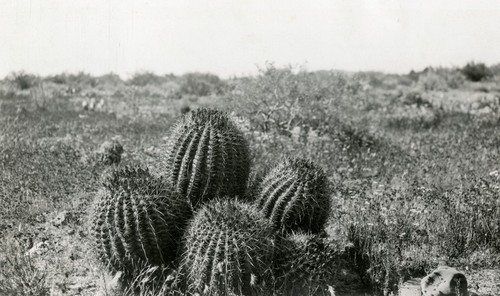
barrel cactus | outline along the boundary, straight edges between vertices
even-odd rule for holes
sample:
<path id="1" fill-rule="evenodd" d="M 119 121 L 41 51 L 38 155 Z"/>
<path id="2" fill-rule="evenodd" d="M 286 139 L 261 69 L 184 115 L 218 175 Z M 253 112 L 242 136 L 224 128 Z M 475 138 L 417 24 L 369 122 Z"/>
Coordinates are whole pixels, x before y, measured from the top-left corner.
<path id="1" fill-rule="evenodd" d="M 273 230 L 268 220 L 263 217 L 261 213 L 251 205 L 243 203 L 235 199 L 215 199 L 201 207 L 189 225 L 185 237 L 185 247 L 183 257 L 181 261 L 181 267 L 186 275 L 188 287 L 191 292 L 206 295 L 261 295 L 267 291 L 266 279 L 270 274 L 273 251 Z"/>
<path id="2" fill-rule="evenodd" d="M 98 161 L 103 164 L 106 165 L 118 164 L 121 160 L 121 156 L 124 151 L 124 150 L 121 144 L 116 140 L 108 140 L 110 141 L 105 141 L 99 148 L 97 152 Z"/>
<path id="3" fill-rule="evenodd" d="M 326 238 L 310 234 L 297 233 L 278 240 L 276 258 L 273 265 L 273 270 L 276 280 L 277 290 L 284 295 L 331 295 L 328 291 L 328 286 L 337 284 L 341 271 L 339 267 L 341 258 L 340 248 Z"/>
<path id="4" fill-rule="evenodd" d="M 184 228 L 190 216 L 190 208 L 187 202 L 182 198 L 161 179 L 152 177 L 147 169 L 126 167 L 109 171 L 103 179 L 103 187 L 98 193 L 91 217 L 91 230 L 95 240 L 97 254 L 100 260 L 113 270 L 119 270 L 130 273 L 138 262 L 154 265 L 168 264 L 174 260 L 178 249 L 178 242 L 182 236 Z"/>
<path id="5" fill-rule="evenodd" d="M 194 209 L 200 203 L 218 196 L 244 196 L 250 168 L 250 162 L 248 144 L 243 135 L 235 126 L 224 112 L 208 109 L 198 109 L 185 115 L 172 131 L 168 142 L 165 160 L 166 176 L 168 180 L 182 196 L 186 197 Z"/>
<path id="6" fill-rule="evenodd" d="M 320 168 L 315 166 L 312 162 L 302 159 L 286 159 L 270 170 L 260 186 L 260 192 L 257 196 L 256 201 L 258 208 L 263 212 L 266 217 L 270 219 L 275 228 L 281 232 L 302 231 L 313 233 L 319 233 L 323 231 L 330 212 L 330 203 L 328 193 L 328 181 L 324 171 Z"/>

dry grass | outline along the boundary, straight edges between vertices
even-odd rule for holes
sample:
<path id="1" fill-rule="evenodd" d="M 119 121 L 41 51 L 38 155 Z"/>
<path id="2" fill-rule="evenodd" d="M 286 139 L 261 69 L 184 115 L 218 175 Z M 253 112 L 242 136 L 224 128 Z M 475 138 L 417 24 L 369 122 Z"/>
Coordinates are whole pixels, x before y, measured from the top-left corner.
<path id="1" fill-rule="evenodd" d="M 332 183 L 331 199 L 334 209 L 328 228 L 330 237 L 347 248 L 347 253 L 360 278 L 375 291 L 392 291 L 399 281 L 428 272 L 443 261 L 467 270 L 474 284 L 486 294 L 498 294 L 500 289 L 489 282 L 493 275 L 482 280 L 474 275 L 500 267 L 499 149 L 500 145 L 499 115 L 496 100 L 500 87 L 495 80 L 474 85 L 462 82 L 448 71 L 434 72 L 442 83 L 435 91 L 425 74 L 420 79 L 371 73 L 360 75 L 346 75 L 339 73 L 309 73 L 269 67 L 259 77 L 222 82 L 202 76 L 201 84 L 212 83 L 210 95 L 202 97 L 181 92 L 182 79 L 165 78 L 157 84 L 129 85 L 111 76 L 96 80 L 83 74 L 44 81 L 43 92 L 16 89 L 2 82 L 0 86 L 0 221 L 0 295 L 46 295 L 50 294 L 111 295 L 120 293 L 154 295 L 171 288 L 172 274 L 146 268 L 123 290 L 114 290 L 113 277 L 92 259 L 85 223 L 86 212 L 99 185 L 99 175 L 104 168 L 93 160 L 94 152 L 105 139 L 118 139 L 124 147 L 123 162 L 147 165 L 155 173 L 161 173 L 158 163 L 169 128 L 181 114 L 181 108 L 208 105 L 233 111 L 251 144 L 254 169 L 262 171 L 286 154 L 305 157 L 323 165 Z M 428 106 L 407 105 L 404 94 L 417 90 L 432 104 Z M 102 110 L 83 111 L 80 103 L 93 98 L 106 102 Z M 25 252 L 43 241 L 49 249 L 34 256 L 26 256 Z M 54 221 L 61 212 L 67 213 L 63 224 Z M 490 92 L 479 91 L 481 85 Z"/>

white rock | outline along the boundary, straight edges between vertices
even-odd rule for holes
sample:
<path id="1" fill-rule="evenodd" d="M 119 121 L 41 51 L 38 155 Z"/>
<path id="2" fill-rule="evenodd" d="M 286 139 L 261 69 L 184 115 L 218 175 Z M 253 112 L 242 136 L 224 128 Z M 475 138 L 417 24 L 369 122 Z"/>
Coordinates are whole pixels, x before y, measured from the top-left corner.
<path id="1" fill-rule="evenodd" d="M 455 296 L 462 295 L 464 296 L 469 295 L 468 292 L 467 281 L 465 275 L 453 268 L 446 266 L 440 266 L 430 274 L 425 277 L 421 281 L 422 296 Z"/>
<path id="2" fill-rule="evenodd" d="M 45 253 L 49 250 L 49 245 L 45 242 L 40 242 L 35 245 L 29 250 L 24 254 L 31 257 L 38 255 L 41 255 Z"/>

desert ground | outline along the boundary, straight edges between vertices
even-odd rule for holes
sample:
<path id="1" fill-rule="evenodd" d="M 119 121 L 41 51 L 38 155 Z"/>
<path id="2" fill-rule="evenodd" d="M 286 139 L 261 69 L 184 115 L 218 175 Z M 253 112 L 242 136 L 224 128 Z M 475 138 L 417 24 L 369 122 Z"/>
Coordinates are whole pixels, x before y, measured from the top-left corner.
<path id="1" fill-rule="evenodd" d="M 396 295 L 398 285 L 412 278 L 421 278 L 440 265 L 452 266 L 466 274 L 469 289 L 481 295 L 500 295 L 500 68 L 474 64 L 458 68 L 429 67 L 421 71 L 398 75 L 373 72 L 309 71 L 297 67 L 277 68 L 270 63 L 255 76 L 223 79 L 211 74 L 159 75 L 143 71 L 126 80 L 112 74 L 96 77 L 83 73 L 39 77 L 25 72 L 15 72 L 0 81 L 0 295 L 119 295 L 133 292 L 122 286 L 118 278 L 96 259 L 88 219 L 90 209 L 101 184 L 101 175 L 109 167 L 99 160 L 100 146 L 107 141 L 118 141 L 124 149 L 119 166 L 144 166 L 157 176 L 164 174 L 162 163 L 171 129 L 183 115 L 199 108 L 210 108 L 226 111 L 248 141 L 251 153 L 251 175 L 263 174 L 286 156 L 303 157 L 322 167 L 328 178 L 331 209 L 325 230 L 327 236 L 338 248 L 343 264 L 331 266 L 344 278 L 327 284 L 350 295 Z M 156 295 L 154 291 L 136 290 L 137 295 Z"/>

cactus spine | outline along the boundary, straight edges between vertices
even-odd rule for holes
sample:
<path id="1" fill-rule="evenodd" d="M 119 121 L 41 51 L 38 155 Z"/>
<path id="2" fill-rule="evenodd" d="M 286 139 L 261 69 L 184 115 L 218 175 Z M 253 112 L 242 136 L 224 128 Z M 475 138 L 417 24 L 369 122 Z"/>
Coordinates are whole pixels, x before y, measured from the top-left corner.
<path id="1" fill-rule="evenodd" d="M 178 245 L 178 241 L 182 236 L 183 229 L 189 219 L 190 211 L 189 205 L 175 191 L 164 185 L 163 180 L 151 176 L 149 172 L 141 168 L 126 168 L 109 171 L 103 179 L 104 188 L 99 191 L 91 217 L 91 228 L 95 241 L 98 258 L 112 269 L 131 272 L 135 264 L 143 262 L 154 265 L 167 264 L 174 260 Z"/>
<path id="2" fill-rule="evenodd" d="M 330 203 L 328 193 L 328 180 L 323 170 L 315 166 L 312 162 L 302 159 L 287 159 L 272 169 L 264 179 L 260 187 L 260 194 L 258 194 L 256 202 L 258 207 L 272 223 L 276 229 L 283 232 L 296 231 L 300 230 L 313 233 L 320 233 L 323 229 L 329 215 L 330 209 Z"/>
<path id="3" fill-rule="evenodd" d="M 166 175 L 168 180 L 182 196 L 186 197 L 193 208 L 200 203 L 219 196 L 244 196 L 249 172 L 250 162 L 248 144 L 243 135 L 229 119 L 225 113 L 219 111 L 207 109 L 198 109 L 187 114 L 173 129 L 167 145 L 166 162 Z"/>
<path id="4" fill-rule="evenodd" d="M 220 200 L 216 199 L 203 206 L 198 212 L 190 223 L 185 238 L 185 250 L 181 265 L 187 276 L 187 283 L 191 292 L 206 295 L 261 295 L 265 290 L 264 280 L 270 270 L 273 251 L 273 245 L 272 241 L 273 231 L 269 221 L 263 217 L 261 213 L 252 206 L 233 199 Z"/>
<path id="5" fill-rule="evenodd" d="M 276 259 L 273 265 L 273 270 L 277 283 L 278 289 L 282 295 L 331 295 L 328 291 L 328 285 L 336 284 L 341 276 L 341 271 L 339 268 L 341 258 L 339 248 L 325 238 L 316 235 L 300 234 L 293 234 L 286 238 L 281 238 L 277 244 L 277 250 Z"/>

